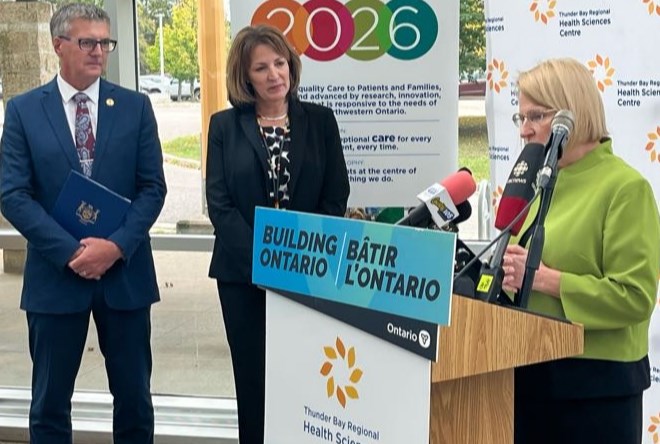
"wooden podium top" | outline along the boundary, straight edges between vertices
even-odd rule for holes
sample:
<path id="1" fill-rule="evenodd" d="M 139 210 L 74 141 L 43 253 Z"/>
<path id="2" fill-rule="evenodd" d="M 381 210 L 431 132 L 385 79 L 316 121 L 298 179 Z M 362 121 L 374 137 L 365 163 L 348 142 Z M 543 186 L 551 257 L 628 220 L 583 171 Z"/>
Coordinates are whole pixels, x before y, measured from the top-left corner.
<path id="1" fill-rule="evenodd" d="M 439 361 L 432 365 L 432 382 L 439 382 L 541 362 L 578 355 L 583 352 L 583 327 L 578 324 L 554 320 L 523 311 L 504 307 L 457 295 L 452 298 L 451 326 L 440 328 Z"/>

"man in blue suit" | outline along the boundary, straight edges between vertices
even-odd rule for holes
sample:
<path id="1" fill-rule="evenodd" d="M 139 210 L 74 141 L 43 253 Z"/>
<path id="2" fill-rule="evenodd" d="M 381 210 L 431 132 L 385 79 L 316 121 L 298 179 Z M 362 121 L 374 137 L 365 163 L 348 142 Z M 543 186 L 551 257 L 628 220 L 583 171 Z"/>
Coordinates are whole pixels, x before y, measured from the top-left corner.
<path id="1" fill-rule="evenodd" d="M 153 108 L 145 95 L 119 87 L 100 78 L 109 54 L 118 43 L 110 38 L 110 19 L 103 10 L 91 5 L 69 4 L 56 11 L 50 23 L 53 46 L 60 60 L 60 73 L 50 83 L 14 98 L 7 105 L 0 151 L 0 200 L 2 213 L 28 241 L 21 307 L 27 314 L 30 353 L 33 362 L 30 436 L 32 444 L 72 443 L 70 403 L 87 335 L 90 313 L 94 316 L 101 351 L 104 356 L 110 391 L 114 398 L 113 433 L 115 443 L 153 443 L 154 419 L 150 391 L 152 363 L 150 343 L 150 307 L 159 297 L 148 231 L 160 213 L 166 193 L 161 150 Z M 49 215 L 71 169 L 78 171 L 131 200 L 130 207 L 121 225 L 106 238 L 74 238 Z"/>

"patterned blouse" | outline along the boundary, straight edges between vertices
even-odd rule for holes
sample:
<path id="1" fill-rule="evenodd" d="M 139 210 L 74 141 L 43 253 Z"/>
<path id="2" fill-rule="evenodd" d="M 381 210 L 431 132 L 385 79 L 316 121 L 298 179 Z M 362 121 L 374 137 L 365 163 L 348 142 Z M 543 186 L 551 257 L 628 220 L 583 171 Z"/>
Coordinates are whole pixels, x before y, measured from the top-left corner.
<path id="1" fill-rule="evenodd" d="M 289 158 L 290 132 L 288 119 L 285 126 L 260 126 L 261 135 L 268 153 L 269 159 L 269 169 L 268 173 L 269 181 L 269 194 L 274 203 L 274 208 L 288 208 L 289 200 L 288 186 L 290 179 L 290 162 Z"/>

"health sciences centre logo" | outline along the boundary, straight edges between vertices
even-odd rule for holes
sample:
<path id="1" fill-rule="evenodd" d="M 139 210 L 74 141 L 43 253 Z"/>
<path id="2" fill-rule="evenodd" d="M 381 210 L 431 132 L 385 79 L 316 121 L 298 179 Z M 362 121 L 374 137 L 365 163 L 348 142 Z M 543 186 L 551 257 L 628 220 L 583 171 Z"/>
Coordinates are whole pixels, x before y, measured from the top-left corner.
<path id="1" fill-rule="evenodd" d="M 598 89 L 602 92 L 607 88 L 613 85 L 613 80 L 612 80 L 615 70 L 609 57 L 604 57 L 597 53 L 594 59 L 588 61 L 587 66 L 591 72 L 597 84 Z"/>
<path id="2" fill-rule="evenodd" d="M 505 67 L 505 62 L 494 58 L 491 62 L 488 63 L 487 71 L 487 75 L 486 79 L 490 90 L 494 90 L 498 94 L 506 87 L 508 83 L 507 81 L 509 74 Z"/>
<path id="3" fill-rule="evenodd" d="M 363 376 L 363 372 L 360 368 L 356 366 L 356 352 L 354 347 L 351 347 L 347 350 L 342 340 L 337 336 L 334 346 L 324 346 L 323 350 L 326 358 L 320 370 L 321 375 L 326 378 L 326 393 L 328 398 L 335 396 L 342 408 L 346 408 L 347 398 L 356 400 L 360 397 L 356 386 Z"/>
<path id="4" fill-rule="evenodd" d="M 651 162 L 660 162 L 660 146 L 656 147 L 656 145 L 660 144 L 660 126 L 657 126 L 655 130 L 647 134 L 648 140 L 647 145 L 646 143 L 645 150 L 650 153 L 650 158 Z"/>
<path id="5" fill-rule="evenodd" d="M 643 4 L 647 5 L 647 7 L 649 15 L 658 14 L 656 15 L 660 16 L 660 2 L 656 3 L 656 0 L 642 0 Z"/>
<path id="6" fill-rule="evenodd" d="M 556 6 L 557 0 L 534 0 L 531 4 L 529 10 L 533 14 L 535 22 L 541 22 L 547 25 L 550 19 L 554 18 L 556 15 L 554 10 Z"/>

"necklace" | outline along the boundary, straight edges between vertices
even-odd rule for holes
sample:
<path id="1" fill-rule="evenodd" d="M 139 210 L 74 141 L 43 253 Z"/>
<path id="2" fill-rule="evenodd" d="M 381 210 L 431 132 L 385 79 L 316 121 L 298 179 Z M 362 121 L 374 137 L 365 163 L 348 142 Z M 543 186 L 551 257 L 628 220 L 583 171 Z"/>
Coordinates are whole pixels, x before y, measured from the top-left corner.
<path id="1" fill-rule="evenodd" d="M 279 116 L 266 116 L 259 114 L 258 113 L 258 117 L 260 120 L 275 121 L 281 120 L 287 117 L 288 113 L 289 112 L 285 112 L 285 113 Z"/>

